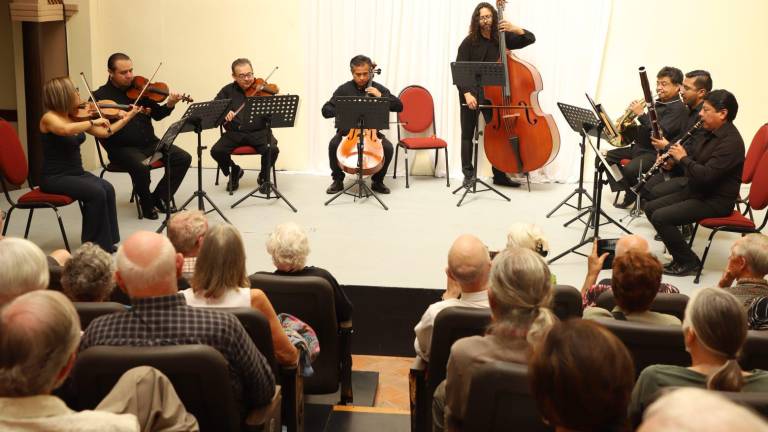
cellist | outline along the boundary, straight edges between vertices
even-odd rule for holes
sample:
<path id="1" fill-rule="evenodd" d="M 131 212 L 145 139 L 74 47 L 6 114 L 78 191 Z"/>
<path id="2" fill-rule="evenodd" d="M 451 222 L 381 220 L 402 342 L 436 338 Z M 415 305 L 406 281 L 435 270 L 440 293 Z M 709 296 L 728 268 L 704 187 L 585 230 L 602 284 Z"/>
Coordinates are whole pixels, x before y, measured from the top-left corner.
<path id="1" fill-rule="evenodd" d="M 473 12 L 469 28 L 469 33 L 459 46 L 456 62 L 470 61 L 477 62 L 496 62 L 499 58 L 499 31 L 504 32 L 508 49 L 519 49 L 535 43 L 535 36 L 531 32 L 505 20 L 499 21 L 496 9 L 490 3 L 482 2 L 477 5 Z M 481 94 L 475 94 L 477 89 L 459 87 L 461 133 L 461 154 L 462 168 L 465 183 L 471 179 L 473 172 L 472 151 L 472 139 L 477 120 L 477 114 L 474 110 L 485 100 L 481 90 Z M 493 167 L 493 184 L 512 187 L 519 187 L 520 183 L 512 180 L 504 172 Z M 490 116 L 484 113 L 487 122 Z"/>
<path id="2" fill-rule="evenodd" d="M 362 55 L 357 55 L 350 60 L 351 80 L 339 86 L 333 94 L 331 99 L 322 106 L 322 114 L 324 118 L 334 118 L 336 114 L 336 108 L 332 98 L 339 96 L 363 96 L 367 94 L 374 97 L 385 97 L 390 99 L 390 112 L 401 112 L 404 106 L 398 97 L 393 95 L 386 87 L 377 82 L 371 82 L 374 66 L 373 62 L 369 57 Z M 344 189 L 343 181 L 345 176 L 344 172 L 339 166 L 337 158 L 337 151 L 342 139 L 349 131 L 338 130 L 329 143 L 329 162 L 332 173 L 333 183 L 325 190 L 329 194 L 336 194 Z M 383 181 L 394 151 L 392 143 L 385 138 L 383 134 L 377 133 L 382 143 L 384 154 L 384 164 L 381 170 L 371 176 L 372 183 L 371 189 L 378 193 L 387 194 L 391 192 Z"/>

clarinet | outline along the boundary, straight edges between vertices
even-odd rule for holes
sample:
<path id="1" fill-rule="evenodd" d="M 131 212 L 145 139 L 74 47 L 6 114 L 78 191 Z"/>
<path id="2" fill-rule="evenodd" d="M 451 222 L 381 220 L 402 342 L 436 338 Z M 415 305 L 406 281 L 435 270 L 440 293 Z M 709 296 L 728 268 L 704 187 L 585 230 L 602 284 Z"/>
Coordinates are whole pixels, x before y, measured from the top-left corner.
<path id="1" fill-rule="evenodd" d="M 660 170 L 665 163 L 672 157 L 668 150 L 667 152 L 663 153 L 647 172 L 643 173 L 638 180 L 637 184 L 631 187 L 632 192 L 638 194 L 640 190 L 649 179 Z M 696 130 L 700 128 L 703 124 L 702 120 L 700 120 L 695 124 L 677 141 L 671 145 L 679 144 L 681 145 L 688 141 Z"/>

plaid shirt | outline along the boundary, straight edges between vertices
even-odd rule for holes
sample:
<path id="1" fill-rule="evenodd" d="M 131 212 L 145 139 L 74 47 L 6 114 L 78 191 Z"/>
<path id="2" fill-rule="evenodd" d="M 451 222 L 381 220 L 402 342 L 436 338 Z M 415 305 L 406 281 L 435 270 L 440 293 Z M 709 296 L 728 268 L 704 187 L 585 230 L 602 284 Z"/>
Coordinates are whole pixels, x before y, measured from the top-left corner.
<path id="1" fill-rule="evenodd" d="M 98 345 L 117 346 L 159 346 L 201 344 L 208 345 L 218 350 L 228 362 L 230 375 L 236 399 L 244 401 L 246 408 L 267 404 L 275 393 L 275 380 L 268 363 L 262 354 L 257 349 L 237 318 L 230 314 L 187 306 L 182 293 L 169 296 L 138 299 L 132 299 L 132 307 L 130 311 L 110 314 L 97 318 L 87 328 L 82 338 L 79 350 L 83 351 L 89 347 Z"/>

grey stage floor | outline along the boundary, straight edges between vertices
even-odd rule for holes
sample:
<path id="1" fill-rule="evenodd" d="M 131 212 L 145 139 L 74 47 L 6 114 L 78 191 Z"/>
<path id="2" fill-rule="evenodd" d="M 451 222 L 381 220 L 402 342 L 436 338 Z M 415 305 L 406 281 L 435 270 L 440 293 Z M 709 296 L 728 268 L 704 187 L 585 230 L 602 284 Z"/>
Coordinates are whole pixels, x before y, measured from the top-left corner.
<path id="1" fill-rule="evenodd" d="M 550 218 L 544 216 L 575 188 L 569 184 L 533 184 L 531 193 L 524 189 L 502 189 L 512 200 L 508 202 L 490 192 L 470 196 L 461 207 L 457 207 L 458 196 L 450 193 L 458 183 L 454 180 L 450 189 L 445 186 L 445 179 L 413 176 L 410 189 L 406 189 L 404 179 L 386 179 L 393 194 L 380 196 L 390 208 L 387 212 L 372 198 L 356 202 L 349 196 L 343 196 L 328 206 L 324 206 L 329 177 L 304 174 L 278 173 L 279 190 L 299 209 L 295 214 L 282 201 L 251 198 L 232 210 L 229 206 L 256 185 L 256 172 L 248 170 L 235 196 L 229 196 L 222 185 L 214 186 L 215 170 L 204 169 L 203 184 L 210 196 L 231 222 L 241 230 L 246 243 L 249 272 L 272 269 L 271 260 L 265 250 L 265 240 L 275 225 L 293 220 L 308 229 L 311 249 L 309 264 L 328 268 L 342 284 L 441 289 L 445 286 L 444 271 L 447 251 L 454 238 L 464 232 L 479 236 L 492 250 L 504 247 L 507 227 L 514 221 L 537 223 L 550 239 L 550 258 L 578 243 L 584 226 L 577 222 L 568 227 L 562 225 L 577 213 L 574 209 L 563 207 Z M 107 174 L 106 178 L 114 185 L 117 192 L 121 237 L 125 238 L 137 230 L 157 230 L 160 221 L 137 220 L 135 206 L 129 203 L 130 181 L 126 174 Z M 693 285 L 693 277 L 665 279 L 688 293 L 699 286 L 711 286 L 717 283 L 731 244 L 738 235 L 723 233 L 716 236 L 700 285 Z M 51 211 L 39 211 L 35 214 L 30 238 L 47 251 L 64 247 Z M 586 258 L 570 253 L 551 266 L 559 282 L 580 287 L 586 270 Z M 73 248 L 80 244 L 80 213 L 73 204 L 61 212 Z M 179 206 L 193 192 L 196 182 L 194 169 L 190 171 L 177 196 Z M 27 212 L 18 211 L 13 214 L 8 235 L 22 236 Z M 645 218 L 638 218 L 629 225 L 630 230 L 652 240 L 653 230 Z M 614 195 L 608 194 L 602 209 L 615 218 L 625 216 L 627 211 L 614 209 L 611 204 Z M 709 231 L 701 229 L 693 248 L 701 256 Z M 620 232 L 614 225 L 601 226 L 601 237 L 617 237 Z M 651 240 L 652 251 L 662 257 L 663 244 Z M 217 214 L 211 213 L 208 217 L 213 224 L 223 222 Z M 153 186 L 160 175 L 156 172 L 153 176 Z M 589 253 L 590 248 L 584 247 L 582 251 Z M 591 191 L 591 184 L 584 186 Z"/>

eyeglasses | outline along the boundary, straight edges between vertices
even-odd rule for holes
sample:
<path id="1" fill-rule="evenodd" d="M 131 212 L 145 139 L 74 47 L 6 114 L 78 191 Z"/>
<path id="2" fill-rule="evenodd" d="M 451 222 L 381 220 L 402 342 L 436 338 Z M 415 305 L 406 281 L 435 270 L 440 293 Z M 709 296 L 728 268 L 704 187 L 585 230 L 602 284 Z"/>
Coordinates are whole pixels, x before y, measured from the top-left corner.
<path id="1" fill-rule="evenodd" d="M 493 20 L 493 16 L 492 15 L 490 16 L 480 16 L 478 20 L 482 22 L 485 21 L 491 21 Z"/>
<path id="2" fill-rule="evenodd" d="M 656 84 L 657 86 L 666 87 L 664 88 L 668 87 L 673 86 L 673 83 L 669 81 L 657 81 Z"/>
<path id="3" fill-rule="evenodd" d="M 236 75 L 237 78 L 242 80 L 247 79 L 253 78 L 253 76 L 254 76 L 252 72 L 249 73 L 241 74 Z"/>

